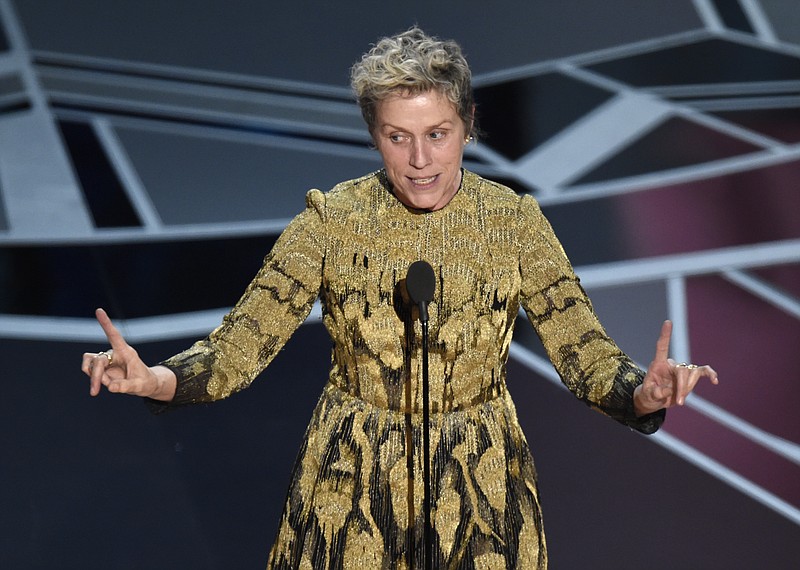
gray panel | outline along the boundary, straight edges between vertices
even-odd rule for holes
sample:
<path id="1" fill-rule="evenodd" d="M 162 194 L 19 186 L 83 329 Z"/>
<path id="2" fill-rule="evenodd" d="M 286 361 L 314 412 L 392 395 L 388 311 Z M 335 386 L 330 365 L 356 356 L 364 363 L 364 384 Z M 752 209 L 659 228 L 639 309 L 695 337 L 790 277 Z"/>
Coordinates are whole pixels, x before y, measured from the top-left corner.
<path id="1" fill-rule="evenodd" d="M 57 238 L 85 235 L 92 229 L 92 222 L 86 209 L 82 191 L 74 176 L 71 164 L 57 132 L 47 112 L 41 108 L 4 117 L 0 121 L 0 172 L 2 176 L 3 198 L 9 223 L 15 236 L 32 239 Z"/>
<path id="2" fill-rule="evenodd" d="M 237 2 L 235 8 L 224 2 L 158 2 L 75 0 L 68 2 L 48 0 L 17 0 L 16 4 L 33 49 L 198 68 L 341 86 L 347 86 L 349 67 L 377 37 L 393 33 L 417 23 L 432 33 L 460 40 L 477 74 L 686 31 L 702 26 L 691 0 L 628 0 L 536 2 L 525 0 L 488 4 L 483 0 L 462 2 L 455 11 L 424 0 L 377 4 L 363 0 L 340 3 L 317 3 L 297 2 L 276 4 L 260 1 Z"/>
<path id="3" fill-rule="evenodd" d="M 267 92 L 247 86 L 242 88 L 224 87 L 165 79 L 143 78 L 134 74 L 100 72 L 78 69 L 66 69 L 55 66 L 41 65 L 37 68 L 42 86 L 54 106 L 76 107 L 121 114 L 144 115 L 171 119 L 177 117 L 190 121 L 217 124 L 221 123 L 260 129 L 273 127 L 307 134 L 310 130 L 318 134 L 324 132 L 338 136 L 346 136 L 361 141 L 367 140 L 363 119 L 355 103 L 349 97 L 344 101 L 325 101 L 315 96 L 305 97 Z"/>
<path id="4" fill-rule="evenodd" d="M 118 134 L 155 206 L 165 224 L 187 224 L 291 218 L 304 208 L 305 192 L 311 188 L 328 189 L 340 181 L 362 175 L 381 166 L 377 152 L 373 161 L 368 158 L 350 158 L 312 150 L 303 151 L 278 146 L 254 144 L 188 135 L 122 128 Z"/>
<path id="5" fill-rule="evenodd" d="M 760 4 L 770 23 L 777 37 L 782 41 L 796 43 L 800 43 L 800 13 L 796 1 L 778 0 L 761 0 Z"/>

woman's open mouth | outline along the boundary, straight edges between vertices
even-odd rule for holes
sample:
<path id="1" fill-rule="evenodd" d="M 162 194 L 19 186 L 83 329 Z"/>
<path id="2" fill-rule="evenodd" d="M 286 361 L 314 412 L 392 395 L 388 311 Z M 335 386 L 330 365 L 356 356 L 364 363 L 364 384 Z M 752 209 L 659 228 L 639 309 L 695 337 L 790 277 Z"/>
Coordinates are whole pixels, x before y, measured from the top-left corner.
<path id="1" fill-rule="evenodd" d="M 411 182 L 416 186 L 428 186 L 435 182 L 438 177 L 438 175 L 426 178 L 410 178 Z"/>

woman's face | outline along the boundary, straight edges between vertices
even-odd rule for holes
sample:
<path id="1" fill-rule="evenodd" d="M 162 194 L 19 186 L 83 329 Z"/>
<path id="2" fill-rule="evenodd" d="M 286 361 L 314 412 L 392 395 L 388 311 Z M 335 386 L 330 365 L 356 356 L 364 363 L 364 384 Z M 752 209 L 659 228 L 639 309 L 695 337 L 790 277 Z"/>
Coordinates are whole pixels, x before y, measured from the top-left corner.
<path id="1" fill-rule="evenodd" d="M 386 171 L 396 196 L 404 204 L 416 209 L 435 210 L 443 208 L 457 192 L 461 181 L 461 165 L 466 133 L 465 128 L 453 104 L 438 91 L 433 90 L 416 95 L 395 95 L 378 103 L 373 138 L 383 160 Z"/>

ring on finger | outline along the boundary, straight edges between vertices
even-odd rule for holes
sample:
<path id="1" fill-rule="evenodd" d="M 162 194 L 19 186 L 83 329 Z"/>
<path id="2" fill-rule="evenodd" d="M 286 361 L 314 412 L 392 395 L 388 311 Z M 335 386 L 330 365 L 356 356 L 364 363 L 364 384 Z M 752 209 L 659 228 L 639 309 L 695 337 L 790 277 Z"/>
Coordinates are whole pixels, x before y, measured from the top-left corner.
<path id="1" fill-rule="evenodd" d="M 113 356 L 111 352 L 112 351 L 102 351 L 97 354 L 97 357 L 103 356 L 107 358 L 108 360 L 108 364 L 111 365 L 113 361 Z"/>

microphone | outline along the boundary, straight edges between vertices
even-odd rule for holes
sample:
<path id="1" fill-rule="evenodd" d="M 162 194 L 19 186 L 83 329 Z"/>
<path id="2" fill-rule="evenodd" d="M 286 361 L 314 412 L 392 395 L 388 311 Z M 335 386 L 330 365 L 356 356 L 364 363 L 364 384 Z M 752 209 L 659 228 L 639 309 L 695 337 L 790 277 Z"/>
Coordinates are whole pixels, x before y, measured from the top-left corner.
<path id="1" fill-rule="evenodd" d="M 420 320 L 424 323 L 428 323 L 428 316 L 427 305 L 433 298 L 435 287 L 435 274 L 430 264 L 425 261 L 421 260 L 411 264 L 408 270 L 406 281 L 406 287 L 410 297 L 413 302 L 418 305 L 419 309 Z"/>

